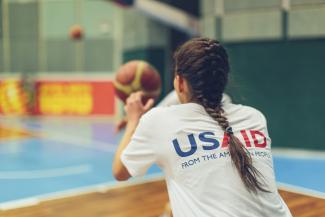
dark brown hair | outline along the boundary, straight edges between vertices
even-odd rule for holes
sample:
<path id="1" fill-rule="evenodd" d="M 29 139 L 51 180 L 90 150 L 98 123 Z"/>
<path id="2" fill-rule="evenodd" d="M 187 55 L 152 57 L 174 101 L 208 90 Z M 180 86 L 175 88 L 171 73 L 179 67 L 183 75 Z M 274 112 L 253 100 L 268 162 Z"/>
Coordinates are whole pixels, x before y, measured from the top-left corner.
<path id="1" fill-rule="evenodd" d="M 262 187 L 262 183 L 258 179 L 261 174 L 252 164 L 252 159 L 248 151 L 234 134 L 231 128 L 222 108 L 222 95 L 228 81 L 228 75 L 230 70 L 227 52 L 218 41 L 206 38 L 195 38 L 190 40 L 177 49 L 174 55 L 175 67 L 175 73 L 186 79 L 189 83 L 192 94 L 192 100 L 202 105 L 211 117 L 218 122 L 222 129 L 226 132 L 229 137 L 229 150 L 233 164 L 234 164 L 243 182 L 249 191 L 256 193 L 259 190 L 265 192 L 269 192 Z"/>

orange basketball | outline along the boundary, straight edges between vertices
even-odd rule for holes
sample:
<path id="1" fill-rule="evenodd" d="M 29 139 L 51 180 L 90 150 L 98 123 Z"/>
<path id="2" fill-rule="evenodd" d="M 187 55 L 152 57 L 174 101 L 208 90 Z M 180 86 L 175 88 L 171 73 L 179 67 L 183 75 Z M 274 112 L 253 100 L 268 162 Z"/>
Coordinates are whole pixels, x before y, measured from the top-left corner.
<path id="1" fill-rule="evenodd" d="M 146 62 L 138 60 L 134 60 L 126 63 L 119 68 L 116 74 L 114 85 L 116 89 L 116 93 L 119 98 L 124 102 L 125 102 L 127 98 L 131 93 L 139 91 L 144 91 L 144 103 L 150 98 L 157 99 L 161 92 L 161 79 L 159 74 L 156 69 Z"/>
<path id="2" fill-rule="evenodd" d="M 79 25 L 73 25 L 70 29 L 70 38 L 76 40 L 80 40 L 83 36 L 83 30 L 81 26 Z"/>

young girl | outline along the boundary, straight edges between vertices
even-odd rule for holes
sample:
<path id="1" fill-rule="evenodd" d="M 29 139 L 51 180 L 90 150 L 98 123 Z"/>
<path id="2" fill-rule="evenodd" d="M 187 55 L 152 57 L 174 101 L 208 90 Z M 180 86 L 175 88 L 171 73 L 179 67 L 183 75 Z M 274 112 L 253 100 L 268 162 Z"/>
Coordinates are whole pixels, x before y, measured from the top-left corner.
<path id="1" fill-rule="evenodd" d="M 227 53 L 218 41 L 205 38 L 195 38 L 182 45 L 175 53 L 175 72 L 174 87 L 181 104 L 167 107 L 154 108 L 149 111 L 153 104 L 153 100 L 149 100 L 144 106 L 141 101 L 142 93 L 135 93 L 128 98 L 125 109 L 128 118 L 128 122 L 124 136 L 117 150 L 113 164 L 113 173 L 117 180 L 126 180 L 132 176 L 143 176 L 154 162 L 163 170 L 167 185 L 172 210 L 174 217 L 238 217 L 291 217 L 290 212 L 278 193 L 275 181 L 270 146 L 271 141 L 268 135 L 265 117 L 257 110 L 251 107 L 222 102 L 222 96 L 227 83 L 229 71 L 229 65 Z"/>

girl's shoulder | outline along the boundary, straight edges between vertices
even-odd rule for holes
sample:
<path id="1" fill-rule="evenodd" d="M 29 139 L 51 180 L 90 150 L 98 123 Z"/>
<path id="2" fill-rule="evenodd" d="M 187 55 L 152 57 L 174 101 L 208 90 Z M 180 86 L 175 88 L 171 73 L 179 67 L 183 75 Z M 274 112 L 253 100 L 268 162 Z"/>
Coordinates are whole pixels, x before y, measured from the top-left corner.
<path id="1" fill-rule="evenodd" d="M 253 119 L 258 120 L 265 124 L 266 124 L 266 118 L 262 111 L 261 111 L 258 109 L 251 106 L 244 105 L 240 104 L 236 104 L 230 103 L 226 105 L 225 104 L 224 109 L 225 111 L 228 116 L 239 116 L 244 117 L 247 119 Z"/>
<path id="2" fill-rule="evenodd" d="M 188 105 L 184 104 L 175 104 L 177 105 L 163 106 L 155 107 L 151 109 L 146 113 L 142 116 L 142 120 L 143 119 L 146 121 L 155 122 L 159 121 L 160 122 L 165 122 L 168 120 L 173 119 L 173 117 L 177 116 L 179 117 L 185 114 L 183 113 L 189 110 L 190 110 L 194 109 Z"/>
<path id="3" fill-rule="evenodd" d="M 142 121 L 147 121 L 145 122 L 150 121 L 150 122 L 154 121 L 153 122 L 157 120 L 157 119 L 161 119 L 164 115 L 166 113 L 166 109 L 169 107 L 154 107 L 144 114 L 141 118 Z"/>

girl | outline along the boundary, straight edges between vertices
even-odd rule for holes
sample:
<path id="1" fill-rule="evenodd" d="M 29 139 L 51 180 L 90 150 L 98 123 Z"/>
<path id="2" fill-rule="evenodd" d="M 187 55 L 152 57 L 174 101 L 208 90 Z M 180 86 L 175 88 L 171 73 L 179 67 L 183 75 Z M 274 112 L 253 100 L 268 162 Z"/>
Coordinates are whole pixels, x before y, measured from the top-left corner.
<path id="1" fill-rule="evenodd" d="M 232 216 L 245 217 L 291 217 L 290 212 L 278 193 L 275 181 L 270 146 L 271 141 L 268 135 L 265 117 L 256 109 L 246 106 L 228 103 L 224 104 L 220 101 L 228 80 L 229 68 L 228 56 L 225 49 L 217 41 L 206 38 L 195 38 L 182 45 L 176 52 L 174 56 L 175 64 L 175 72 L 174 87 L 181 104 L 168 107 L 153 108 L 145 114 L 153 105 L 153 100 L 149 100 L 144 106 L 141 101 L 142 93 L 135 93 L 128 98 L 125 108 L 128 120 L 126 130 L 116 153 L 113 165 L 113 173 L 117 180 L 126 180 L 133 176 L 139 176 L 144 175 L 147 169 L 154 163 L 158 164 L 164 172 L 173 213 L 174 217 L 228 217 Z"/>

